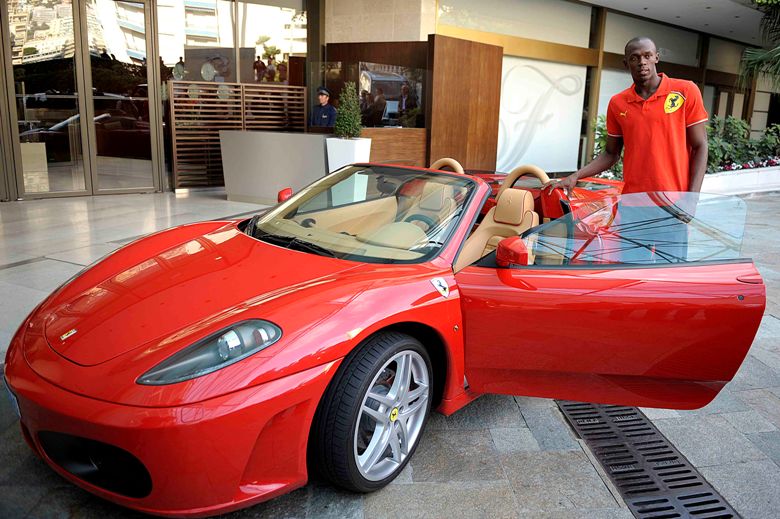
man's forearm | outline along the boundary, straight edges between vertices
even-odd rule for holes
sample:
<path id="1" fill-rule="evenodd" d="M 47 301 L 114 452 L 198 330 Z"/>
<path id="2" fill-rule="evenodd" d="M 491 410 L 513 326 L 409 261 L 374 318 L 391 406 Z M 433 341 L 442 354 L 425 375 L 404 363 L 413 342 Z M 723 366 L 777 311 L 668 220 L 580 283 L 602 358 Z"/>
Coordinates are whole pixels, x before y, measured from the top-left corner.
<path id="1" fill-rule="evenodd" d="M 572 174 L 576 179 L 591 177 L 609 169 L 618 161 L 619 157 L 617 154 L 610 154 L 605 152 L 600 154 L 591 162 L 584 167 Z"/>
<path id="2" fill-rule="evenodd" d="M 691 149 L 689 166 L 690 170 L 690 175 L 689 192 L 700 192 L 706 171 L 708 155 L 708 148 L 706 145 Z"/>

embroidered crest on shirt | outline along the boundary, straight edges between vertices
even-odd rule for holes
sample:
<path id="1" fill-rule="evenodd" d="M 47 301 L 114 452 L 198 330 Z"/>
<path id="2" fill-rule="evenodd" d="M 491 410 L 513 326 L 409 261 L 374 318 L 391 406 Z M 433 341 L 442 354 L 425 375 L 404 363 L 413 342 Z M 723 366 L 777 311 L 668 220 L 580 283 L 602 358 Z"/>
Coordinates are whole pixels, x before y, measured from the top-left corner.
<path id="1" fill-rule="evenodd" d="M 684 104 L 685 98 L 680 92 L 672 91 L 667 96 L 664 105 L 664 110 L 666 114 L 672 113 L 676 111 Z"/>
<path id="2" fill-rule="evenodd" d="M 628 110 L 621 112 L 619 112 L 619 116 L 624 117 L 624 118 L 627 117 Z"/>

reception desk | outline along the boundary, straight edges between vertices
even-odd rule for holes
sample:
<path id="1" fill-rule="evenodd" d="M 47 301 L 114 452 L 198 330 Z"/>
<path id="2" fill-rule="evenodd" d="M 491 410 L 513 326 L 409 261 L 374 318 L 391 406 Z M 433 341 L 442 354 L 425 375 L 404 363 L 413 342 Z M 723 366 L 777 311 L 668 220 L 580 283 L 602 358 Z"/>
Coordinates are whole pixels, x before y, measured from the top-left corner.
<path id="1" fill-rule="evenodd" d="M 220 132 L 220 138 L 225 187 L 229 201 L 248 202 L 269 205 L 277 204 L 277 195 L 280 190 L 289 187 L 295 192 L 325 175 L 328 171 L 325 140 L 330 134 L 313 134 L 259 131 L 224 131 Z"/>

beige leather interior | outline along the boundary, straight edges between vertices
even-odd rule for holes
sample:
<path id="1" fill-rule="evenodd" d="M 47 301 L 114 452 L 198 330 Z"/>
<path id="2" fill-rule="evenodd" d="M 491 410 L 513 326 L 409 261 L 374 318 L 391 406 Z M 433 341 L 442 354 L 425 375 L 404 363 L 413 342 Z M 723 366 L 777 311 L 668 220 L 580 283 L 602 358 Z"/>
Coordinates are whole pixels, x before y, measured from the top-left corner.
<path id="1" fill-rule="evenodd" d="M 420 215 L 432 221 L 436 225 L 444 218 L 452 213 L 456 206 L 451 187 L 446 185 L 434 182 L 427 182 L 424 187 L 418 200 L 411 205 L 402 216 L 399 220 L 406 221 L 410 221 L 424 229 L 428 229 L 428 225 L 422 221 L 413 219 L 414 215 Z"/>
<path id="2" fill-rule="evenodd" d="M 518 235 L 527 230 L 539 224 L 539 216 L 534 210 L 534 202 L 533 197 L 529 191 L 509 188 L 498 194 L 496 206 L 488 211 L 481 223 L 466 241 L 454 266 L 455 273 L 478 260 L 496 249 L 499 242 L 505 238 Z"/>
<path id="3" fill-rule="evenodd" d="M 542 184 L 546 184 L 551 181 L 546 172 L 536 165 L 526 164 L 517 167 L 509 173 L 507 175 L 503 181 L 498 191 L 497 196 L 507 189 L 509 189 L 521 176 L 529 175 L 538 178 Z"/>
<path id="4" fill-rule="evenodd" d="M 443 167 L 447 166 L 453 169 L 456 173 L 465 174 L 462 165 L 456 160 L 452 158 L 448 157 L 444 157 L 437 160 L 430 165 L 429 169 L 435 170 L 439 170 Z"/>
<path id="5" fill-rule="evenodd" d="M 364 202 L 340 206 L 319 211 L 313 211 L 296 215 L 294 219 L 298 224 L 309 218 L 315 220 L 317 227 L 323 228 L 336 232 L 344 232 L 354 235 L 369 233 L 389 223 L 393 222 L 397 213 L 397 201 L 395 197 L 388 197 Z M 365 218 L 365 214 L 371 214 L 373 218 Z"/>

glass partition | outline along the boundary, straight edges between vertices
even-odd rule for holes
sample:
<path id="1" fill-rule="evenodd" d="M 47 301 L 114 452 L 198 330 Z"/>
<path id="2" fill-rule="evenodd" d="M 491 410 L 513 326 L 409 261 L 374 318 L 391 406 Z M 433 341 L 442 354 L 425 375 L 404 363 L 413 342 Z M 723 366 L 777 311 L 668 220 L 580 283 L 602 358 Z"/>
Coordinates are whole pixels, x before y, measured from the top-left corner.
<path id="1" fill-rule="evenodd" d="M 87 36 L 91 66 L 93 118 L 91 122 L 96 140 L 95 150 L 97 169 L 97 190 L 153 187 L 152 150 L 149 105 L 146 48 L 146 20 L 144 4 L 139 2 L 107 0 L 95 0 L 87 6 L 88 22 Z"/>
<path id="2" fill-rule="evenodd" d="M 288 83 L 290 72 L 290 57 L 305 57 L 307 50 L 307 17 L 302 0 L 285 0 L 274 2 L 269 0 L 245 1 L 237 1 L 238 13 L 238 33 L 240 61 L 240 83 L 256 83 L 267 82 Z"/>
<path id="3" fill-rule="evenodd" d="M 81 191 L 86 189 L 85 174 L 83 164 L 81 123 L 74 65 L 74 45 L 73 6 L 70 0 L 30 0 L 26 2 L 12 2 L 8 4 L 16 113 L 20 144 L 24 193 L 40 193 Z"/>
<path id="4" fill-rule="evenodd" d="M 356 84 L 361 114 L 361 120 L 364 127 L 394 127 L 425 128 L 425 70 L 386 64 L 367 62 L 322 62 L 311 64 L 311 85 L 324 85 L 332 93 L 328 102 L 338 110 L 340 93 L 348 81 Z M 310 114 L 316 104 L 311 107 Z"/>

